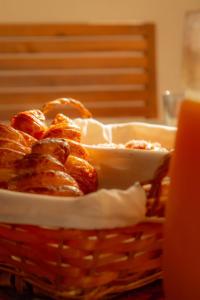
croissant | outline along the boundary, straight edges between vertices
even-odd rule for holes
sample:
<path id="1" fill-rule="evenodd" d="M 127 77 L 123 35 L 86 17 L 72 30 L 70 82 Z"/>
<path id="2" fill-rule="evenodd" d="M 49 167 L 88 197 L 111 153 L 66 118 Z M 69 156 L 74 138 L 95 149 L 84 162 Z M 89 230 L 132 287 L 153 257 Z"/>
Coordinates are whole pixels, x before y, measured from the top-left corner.
<path id="1" fill-rule="evenodd" d="M 28 146 L 27 142 L 25 138 L 21 132 L 13 128 L 12 126 L 0 123 L 0 137 L 2 138 L 6 138 L 12 140 L 21 144 L 25 146 Z"/>
<path id="2" fill-rule="evenodd" d="M 26 155 L 21 159 L 15 161 L 16 176 L 11 178 L 8 182 L 8 189 L 20 191 L 24 192 L 46 194 L 50 195 L 71 196 L 79 196 L 83 194 L 74 178 L 67 174 L 64 166 L 61 162 L 51 155 L 42 153 L 36 153 L 38 152 Z"/>
<path id="3" fill-rule="evenodd" d="M 22 144 L 16 141 L 12 140 L 8 138 L 4 138 L 0 137 L 0 148 L 7 148 L 21 152 L 25 154 L 30 153 L 31 150 L 30 147 L 25 146 Z"/>
<path id="4" fill-rule="evenodd" d="M 19 130 L 17 131 L 21 133 L 21 134 L 24 138 L 28 147 L 32 147 L 32 145 L 38 140 L 29 134 Z"/>
<path id="5" fill-rule="evenodd" d="M 73 122 L 69 117 L 68 117 L 61 113 L 58 113 L 54 118 L 51 123 L 51 125 L 55 125 L 62 124 L 62 123 L 66 125 L 69 124 L 69 125 L 71 124 L 72 126 Z"/>
<path id="6" fill-rule="evenodd" d="M 14 176 L 16 172 L 15 167 L 15 163 L 17 160 L 22 158 L 25 154 L 30 152 L 30 147 L 28 147 L 27 143 L 24 136 L 17 130 L 13 128 L 9 125 L 4 124 L 0 124 L 0 188 L 7 188 L 8 181 Z"/>
<path id="7" fill-rule="evenodd" d="M 33 110 L 32 110 L 21 112 L 16 115 L 12 117 L 11 122 L 11 126 L 12 126 L 16 129 L 20 130 L 26 133 L 27 133 L 37 139 L 40 139 L 43 135 L 47 128 L 47 126 L 45 122 L 45 115 L 39 110 L 35 110 L 37 109 Z"/>
<path id="8" fill-rule="evenodd" d="M 66 162 L 65 163 L 65 167 L 68 173 L 77 181 L 80 188 L 83 192 L 85 194 L 96 191 L 97 190 L 98 182 L 97 173 L 94 167 L 87 161 L 81 158 L 71 155 L 69 155 Z"/>
<path id="9" fill-rule="evenodd" d="M 70 153 L 71 155 L 79 157 L 83 159 L 88 160 L 89 156 L 89 154 L 85 147 L 80 143 L 76 141 L 67 139 L 64 140 L 69 144 Z"/>
<path id="10" fill-rule="evenodd" d="M 48 154 L 54 157 L 62 163 L 66 163 L 65 162 L 70 152 L 69 145 L 64 139 L 52 138 L 48 138 L 37 141 L 32 147 L 32 153 Z"/>
<path id="11" fill-rule="evenodd" d="M 48 102 L 43 105 L 42 111 L 45 115 L 46 114 L 50 111 L 55 109 L 56 107 L 68 105 L 73 107 L 79 110 L 80 114 L 82 118 L 89 118 L 92 116 L 91 112 L 87 109 L 86 108 L 80 101 L 70 98 L 58 98 L 58 99 Z"/>
<path id="12" fill-rule="evenodd" d="M 16 161 L 16 160 L 21 159 L 24 155 L 24 153 L 13 149 L 5 148 L 1 147 L 0 150 L 0 167 L 11 167 L 13 168 Z"/>
<path id="13" fill-rule="evenodd" d="M 65 172 L 65 168 L 63 164 L 54 157 L 50 155 L 46 154 L 35 153 L 31 153 L 31 154 L 26 155 L 21 159 L 16 161 L 15 163 L 16 173 L 19 175 L 36 172 L 37 173 L 49 170 L 60 171 L 61 171 Z"/>
<path id="14" fill-rule="evenodd" d="M 15 176 L 16 171 L 15 168 L 15 162 L 19 159 L 21 159 L 24 155 L 24 153 L 16 150 L 7 148 L 2 148 L 1 146 L 0 151 L 0 187 L 3 188 L 7 188 L 8 181 L 14 176 Z"/>
<path id="15" fill-rule="evenodd" d="M 71 124 L 59 123 L 60 124 L 52 125 L 51 125 L 47 131 L 44 134 L 43 138 L 64 138 L 69 139 L 80 142 L 81 138 L 81 131 L 79 127 L 74 124 L 72 126 Z"/>
<path id="16" fill-rule="evenodd" d="M 56 187 L 52 186 L 42 187 L 28 188 L 24 188 L 23 192 L 41 194 L 55 196 L 75 197 L 84 195 L 83 194 L 82 192 L 78 187 L 74 186 L 67 185 L 63 185 L 60 187 Z"/>
<path id="17" fill-rule="evenodd" d="M 78 188 L 80 188 L 79 187 L 75 179 L 71 176 L 65 172 L 61 171 L 53 170 L 46 170 L 48 171 L 35 172 L 27 173 L 20 175 L 17 176 L 11 179 L 8 184 L 8 189 L 12 190 L 21 191 L 25 191 L 33 189 L 42 189 L 47 188 L 49 189 L 54 188 L 58 188 L 58 189 L 63 186 L 72 186 Z"/>
<path id="18" fill-rule="evenodd" d="M 46 138 L 36 142 L 32 147 L 32 153 L 46 153 L 51 155 L 55 157 L 64 164 L 69 154 L 82 158 L 87 160 L 89 156 L 88 152 L 83 146 L 81 143 L 71 140 L 67 139 L 55 138 Z"/>

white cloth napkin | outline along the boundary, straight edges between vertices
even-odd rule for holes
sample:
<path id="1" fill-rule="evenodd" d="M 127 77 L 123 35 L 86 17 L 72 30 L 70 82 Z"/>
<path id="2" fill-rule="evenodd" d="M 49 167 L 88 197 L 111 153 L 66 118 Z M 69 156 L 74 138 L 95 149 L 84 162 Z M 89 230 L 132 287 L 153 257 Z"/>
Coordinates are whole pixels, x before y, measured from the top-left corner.
<path id="1" fill-rule="evenodd" d="M 176 128 L 151 124 L 135 122 L 130 123 L 105 125 L 93 119 L 75 119 L 76 124 L 80 126 L 82 130 L 82 141 L 90 152 L 91 162 L 97 169 L 99 180 L 99 187 L 108 188 L 116 188 L 125 189 L 131 186 L 135 181 L 146 182 L 153 178 L 157 169 L 162 162 L 164 157 L 168 152 L 154 151 L 149 150 L 149 151 L 106 148 L 97 144 L 112 143 L 117 143 L 115 144 L 125 143 L 133 139 L 138 139 L 153 142 L 159 142 L 164 147 L 172 150 L 174 142 Z"/>
<path id="2" fill-rule="evenodd" d="M 141 122 L 133 122 L 117 124 L 103 124 L 94 119 L 83 119 L 79 118 L 75 120 L 75 123 L 81 127 L 82 131 L 82 142 L 85 144 L 92 145 L 104 143 L 125 143 L 132 139 L 143 139 L 147 141 L 156 142 L 161 143 L 163 147 L 169 148 L 173 148 L 176 130 L 176 128 L 167 126 L 147 123 Z"/>
<path id="3" fill-rule="evenodd" d="M 96 192 L 80 197 L 75 198 L 69 197 L 68 198 L 52 196 L 38 195 L 2 190 L 0 190 L 0 222 L 20 224 L 26 224 L 69 228 L 72 229 L 96 229 L 122 227 L 135 224 L 144 219 L 145 213 L 145 207 L 146 199 L 144 191 L 140 186 L 135 185 L 124 191 L 115 189 L 111 190 L 102 189 Z"/>

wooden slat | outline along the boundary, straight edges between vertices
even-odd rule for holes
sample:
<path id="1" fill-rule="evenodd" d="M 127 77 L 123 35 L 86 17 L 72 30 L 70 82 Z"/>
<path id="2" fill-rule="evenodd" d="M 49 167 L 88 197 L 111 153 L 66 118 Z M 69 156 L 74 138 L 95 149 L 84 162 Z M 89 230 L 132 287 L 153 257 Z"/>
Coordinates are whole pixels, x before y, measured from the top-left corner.
<path id="1" fill-rule="evenodd" d="M 146 107 L 125 107 L 121 106 L 123 107 L 115 107 L 95 108 L 91 108 L 90 110 L 93 116 L 95 116 L 95 118 L 104 117 L 104 118 L 112 116 L 113 117 L 117 117 L 121 116 L 125 117 L 142 116 L 147 116 L 146 109 Z"/>
<path id="2" fill-rule="evenodd" d="M 101 90 L 84 90 L 65 90 L 64 88 L 60 89 L 55 89 L 48 87 L 50 88 L 26 89 L 25 91 L 21 91 L 21 93 L 19 89 L 10 89 L 6 90 L 4 89 L 0 89 L 0 103 L 5 104 L 9 103 L 9 105 L 15 104 L 17 103 L 22 104 L 26 104 L 27 102 L 38 103 L 42 103 L 53 100 L 57 98 L 64 97 L 69 97 L 83 101 L 87 103 L 87 101 L 91 101 L 95 103 L 95 101 L 114 101 L 112 102 L 119 100 L 123 101 L 124 100 L 128 101 L 128 100 L 132 101 L 137 100 L 148 100 L 148 91 L 139 91 L 131 90 L 129 91 L 125 90 L 119 91 L 121 90 L 109 90 L 105 91 Z"/>
<path id="3" fill-rule="evenodd" d="M 141 116 L 142 117 L 147 116 L 148 112 L 146 108 L 145 104 L 141 106 L 131 106 L 122 107 L 124 106 L 118 107 L 109 106 L 103 107 L 97 107 L 95 108 L 94 106 L 90 107 L 89 103 L 85 103 L 85 104 L 95 118 L 106 118 L 111 116 L 114 117 L 122 116 L 125 117 Z M 33 104 L 30 106 L 23 105 L 23 109 L 19 109 L 15 108 L 12 109 L 8 107 L 0 110 L 0 120 L 9 120 L 12 116 L 20 111 L 32 108 L 41 108 L 43 103 L 38 103 L 38 105 Z M 76 111 L 70 108 L 64 109 L 64 107 L 61 111 L 66 115 L 72 117 L 78 117 L 79 115 Z M 56 110 L 55 112 L 49 115 L 49 117 L 54 117 L 56 113 Z"/>
<path id="4" fill-rule="evenodd" d="M 28 53 L 41 52 L 58 52 L 81 51 L 121 51 L 125 50 L 139 51 L 143 51 L 147 50 L 147 43 L 145 39 L 134 39 L 129 37 L 122 37 L 120 36 L 115 39 L 106 39 L 106 37 L 101 37 L 100 39 L 96 37 L 92 39 L 87 38 L 82 39 L 58 38 L 53 37 L 49 39 L 26 38 L 22 39 L 20 38 L 0 39 L 0 53 L 23 53 L 30 52 Z"/>
<path id="5" fill-rule="evenodd" d="M 134 117 L 141 117 L 146 118 L 148 117 L 148 113 L 146 107 L 142 108 L 126 108 L 122 107 L 122 108 L 113 109 L 113 108 L 96 109 L 92 109 L 90 110 L 95 119 L 104 118 L 108 118 L 112 117 L 113 118 L 122 117 L 133 118 L 134 121 Z M 11 110 L 5 111 L 0 110 L 0 120 L 6 122 L 10 120 L 12 116 L 18 112 L 18 110 L 16 111 Z M 67 111 L 63 113 L 72 118 L 74 118 L 79 117 L 72 111 Z"/>
<path id="6" fill-rule="evenodd" d="M 112 55 L 111 52 L 109 56 L 107 53 L 100 55 L 94 54 L 96 55 L 79 55 L 65 55 L 53 56 L 45 54 L 34 55 L 28 54 L 26 56 L 16 55 L 0 55 L 0 70 L 31 69 L 53 69 L 58 68 L 62 69 L 71 68 L 105 68 L 134 67 L 148 67 L 148 62 L 146 57 L 139 57 L 126 54 L 122 55 Z"/>
<path id="7" fill-rule="evenodd" d="M 28 105 L 28 109 L 32 108 L 41 108 L 44 103 L 48 101 L 53 100 L 60 97 L 70 97 L 81 100 L 90 110 L 95 118 L 101 117 L 118 116 L 147 116 L 146 104 L 148 95 L 145 91 L 128 91 L 130 92 L 125 91 L 119 92 L 121 91 L 106 91 L 108 92 L 102 91 L 70 92 L 51 92 L 49 90 L 41 92 L 35 90 L 34 93 L 28 94 L 30 93 L 2 93 L 0 90 L 0 104 L 1 102 L 0 119 L 3 120 L 7 120 L 16 112 L 25 110 Z M 74 116 L 74 110 L 70 110 L 63 107 L 61 112 L 68 114 L 73 117 L 77 117 L 76 113 Z M 106 106 L 108 101 L 110 102 L 110 106 Z M 122 105 L 116 105 L 116 101 Z M 122 104 L 126 102 L 126 105 Z M 128 102 L 131 105 L 127 105 Z"/>
<path id="8" fill-rule="evenodd" d="M 81 74 L 81 69 L 77 73 L 69 72 L 54 71 L 42 73 L 40 72 L 33 73 L 29 72 L 5 72 L 0 73 L 0 87 L 7 87 L 40 86 L 52 86 L 73 85 L 77 86 L 82 85 L 105 84 L 103 85 L 111 84 L 115 85 L 124 84 L 147 84 L 149 80 L 148 73 L 132 73 L 125 70 L 124 72 L 120 72 L 120 70 L 117 70 L 116 73 L 107 71 L 101 72 L 89 72 L 91 73 L 83 72 Z"/>
<path id="9" fill-rule="evenodd" d="M 136 35 L 138 34 L 147 35 L 146 29 L 150 23 L 146 24 L 135 23 L 129 24 L 96 24 L 92 23 L 72 24 L 32 24 L 0 24 L 0 36 L 50 36 L 54 35 L 59 36 L 68 36 L 75 35 L 79 36 L 104 35 L 118 35 L 125 34 Z"/>

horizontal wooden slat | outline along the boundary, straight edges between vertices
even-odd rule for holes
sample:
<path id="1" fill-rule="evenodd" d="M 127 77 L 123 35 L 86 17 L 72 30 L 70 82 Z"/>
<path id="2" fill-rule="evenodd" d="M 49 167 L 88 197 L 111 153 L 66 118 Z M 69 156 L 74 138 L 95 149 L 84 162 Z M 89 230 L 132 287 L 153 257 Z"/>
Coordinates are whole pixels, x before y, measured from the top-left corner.
<path id="1" fill-rule="evenodd" d="M 135 56 L 128 54 L 115 55 L 112 53 L 105 53 L 100 55 L 95 54 L 85 55 L 74 55 L 76 54 L 68 55 L 62 55 L 54 56 L 45 54 L 35 55 L 37 54 L 17 55 L 0 55 L 0 70 L 31 69 L 46 69 L 59 68 L 63 69 L 68 68 L 105 68 L 134 67 L 147 67 L 148 63 L 147 57 L 143 56 Z"/>
<path id="2" fill-rule="evenodd" d="M 30 89 L 20 93 L 19 89 L 8 89 L 5 93 L 5 89 L 0 89 L 0 103 L 3 104 L 10 105 L 18 103 L 22 104 L 26 104 L 27 102 L 38 103 L 43 103 L 62 97 L 69 97 L 80 100 L 85 102 L 90 101 L 94 102 L 97 101 L 112 101 L 121 100 L 119 101 L 128 100 L 132 101 L 137 100 L 146 100 L 148 97 L 148 91 L 138 91 L 132 90 L 128 91 L 124 90 L 120 91 L 113 90 L 101 91 L 95 90 L 87 91 L 89 90 L 75 91 L 77 90 L 71 91 L 63 89 L 56 89 L 50 88 L 42 89 L 38 89 L 34 89 L 30 90 Z"/>
<path id="3" fill-rule="evenodd" d="M 115 85 L 124 84 L 148 84 L 148 73 L 133 73 L 126 71 L 122 72 L 121 73 L 119 69 L 116 73 L 104 70 L 104 73 L 100 72 L 92 72 L 88 73 L 83 71 L 78 73 L 68 72 L 64 72 L 58 71 L 46 73 L 36 72 L 14 72 L 10 71 L 2 73 L 0 71 L 0 87 L 7 87 L 40 86 L 52 86 L 73 85 L 77 86 L 82 85 L 105 84 L 103 85 L 111 84 Z"/>
<path id="4" fill-rule="evenodd" d="M 137 116 L 145 116 L 147 115 L 146 112 L 147 111 L 145 106 L 141 107 L 125 107 L 121 106 L 123 107 L 112 107 L 92 108 L 88 107 L 95 118 L 101 117 L 105 117 L 104 118 L 112 116 L 113 117 L 122 116 L 126 117 Z M 69 110 L 69 112 L 66 111 L 65 114 L 69 113 L 69 115 L 72 115 Z"/>
<path id="5" fill-rule="evenodd" d="M 109 91 L 105 92 L 101 91 L 81 92 L 67 93 L 62 92 L 52 93 L 45 92 L 41 93 L 35 91 L 35 93 L 8 93 L 6 94 L 0 93 L 0 104 L 1 102 L 0 118 L 5 120 L 16 112 L 21 110 L 25 110 L 27 106 L 28 109 L 41 108 L 44 103 L 61 97 L 71 97 L 79 100 L 85 104 L 85 106 L 89 108 L 95 118 L 100 117 L 104 117 L 108 116 L 110 117 L 136 115 L 140 115 L 142 116 L 147 115 L 146 103 L 148 95 L 147 92 L 141 91 L 129 91 L 117 92 Z M 76 117 L 73 110 L 71 112 L 63 107 L 61 111 L 67 114 L 69 113 L 71 117 Z M 106 106 L 108 101 L 111 103 L 110 106 Z M 116 105 L 117 101 L 120 105 Z M 15 108 L 19 105 L 19 109 Z M 127 105 L 128 102 L 131 105 Z"/>
<path id="6" fill-rule="evenodd" d="M 127 117 L 132 117 L 134 121 L 134 117 L 144 117 L 142 118 L 148 117 L 147 111 L 146 107 L 140 108 L 127 108 L 121 107 L 123 108 L 112 109 L 114 108 L 98 109 L 92 109 L 91 112 L 95 119 L 102 118 L 108 118 Z M 0 111 L 0 122 L 8 122 L 15 113 L 17 113 L 18 112 L 8 111 Z M 75 118 L 79 116 L 75 115 L 73 111 L 66 111 L 65 114 L 70 117 L 73 118 Z"/>
<path id="7" fill-rule="evenodd" d="M 111 24 L 113 23 L 107 24 L 92 24 L 88 23 L 72 24 L 35 24 L 31 26 L 31 24 L 22 24 L 0 24 L 0 35 L 3 36 L 50 36 L 54 35 L 61 36 L 76 35 L 80 36 L 103 35 L 110 35 L 129 34 L 133 35 L 138 34 L 142 34 L 147 35 L 149 28 L 152 28 L 153 24 L 151 23 L 145 24 L 135 23 L 129 24 L 131 23 L 125 24 Z"/>
<path id="8" fill-rule="evenodd" d="M 102 117 L 104 118 L 112 116 L 113 117 L 121 116 L 126 117 L 139 116 L 143 116 L 143 117 L 147 115 L 147 110 L 144 102 L 142 106 L 132 106 L 130 102 L 130 106 L 123 106 L 123 102 L 121 106 L 112 107 L 114 106 L 99 106 L 95 107 L 94 105 L 90 105 L 89 103 L 85 103 L 86 107 L 92 112 L 93 117 L 97 118 Z M 38 103 L 38 105 L 33 104 L 28 106 L 24 105 L 23 107 L 24 108 L 15 106 L 14 108 L 9 106 L 5 108 L 0 110 L 0 121 L 9 120 L 14 115 L 21 111 L 30 109 L 31 108 L 39 109 L 41 108 L 43 103 Z M 55 111 L 47 116 L 51 118 L 55 116 L 57 112 L 61 112 L 68 116 L 72 118 L 80 116 L 76 110 L 69 107 L 67 108 L 62 108 L 61 110 Z"/>
<path id="9" fill-rule="evenodd" d="M 139 51 L 143 51 L 147 50 L 147 41 L 144 39 L 134 39 L 129 37 L 125 38 L 120 36 L 115 39 L 109 39 L 103 38 L 97 39 L 95 36 L 92 40 L 87 38 L 83 39 L 58 38 L 44 39 L 32 38 L 20 39 L 22 38 L 14 39 L 0 39 L 0 53 L 8 53 L 39 52 L 58 52 L 81 51 L 119 51 L 126 50 Z"/>

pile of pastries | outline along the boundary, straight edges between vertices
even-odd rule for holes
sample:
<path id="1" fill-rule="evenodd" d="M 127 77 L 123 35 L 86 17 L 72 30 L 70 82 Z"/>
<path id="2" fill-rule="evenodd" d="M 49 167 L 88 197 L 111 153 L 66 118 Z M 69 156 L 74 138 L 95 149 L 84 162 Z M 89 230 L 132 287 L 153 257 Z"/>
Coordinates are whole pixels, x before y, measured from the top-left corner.
<path id="1" fill-rule="evenodd" d="M 110 144 L 103 143 L 105 144 L 98 144 L 98 147 L 106 148 L 119 149 L 139 150 L 143 150 L 158 151 L 168 151 L 167 148 L 163 147 L 160 143 L 156 142 L 152 142 L 140 139 L 133 139 L 123 144 L 109 143 Z"/>
<path id="2" fill-rule="evenodd" d="M 90 112 L 78 101 L 73 99 L 62 98 L 46 103 L 41 110 L 31 110 L 20 112 L 12 117 L 10 124 L 0 124 L 0 188 L 17 191 L 50 195 L 69 196 L 80 196 L 97 190 L 98 182 L 97 173 L 95 169 L 88 161 L 88 153 L 81 143 L 81 131 L 79 127 L 75 125 L 71 119 L 60 113 L 56 115 L 50 125 L 47 126 L 46 115 L 50 110 L 54 109 L 59 105 L 70 105 L 79 109 L 82 118 L 87 118 L 91 116 Z"/>
<path id="3" fill-rule="evenodd" d="M 90 118 L 91 114 L 82 103 L 76 100 L 67 98 L 61 98 L 46 103 L 41 110 L 37 109 L 20 112 L 12 117 L 9 124 L 0 123 L 0 188 L 16 191 L 41 194 L 65 196 L 80 196 L 97 190 L 98 186 L 98 176 L 95 168 L 89 161 L 89 156 L 87 151 L 81 143 L 81 129 L 69 118 L 61 113 L 57 113 L 49 125 L 45 116 L 51 111 L 62 105 L 69 105 L 78 109 L 82 118 Z M 152 150 L 167 151 L 158 143 L 153 143 L 142 140 L 136 140 L 134 139 L 124 144 L 98 144 L 99 147 L 125 149 Z"/>

